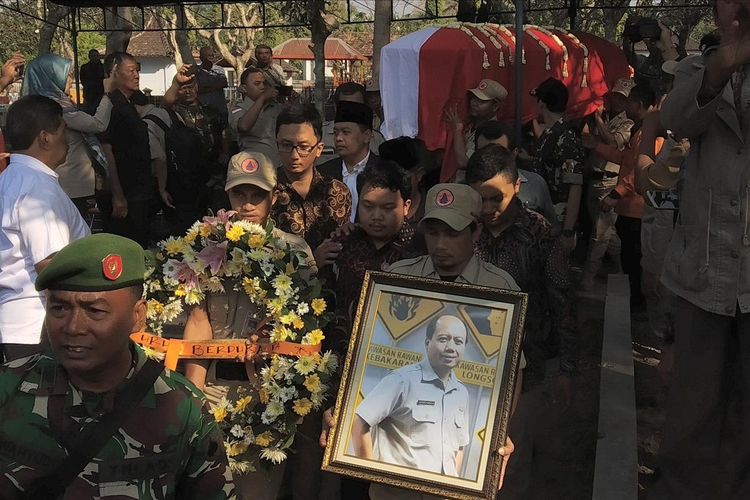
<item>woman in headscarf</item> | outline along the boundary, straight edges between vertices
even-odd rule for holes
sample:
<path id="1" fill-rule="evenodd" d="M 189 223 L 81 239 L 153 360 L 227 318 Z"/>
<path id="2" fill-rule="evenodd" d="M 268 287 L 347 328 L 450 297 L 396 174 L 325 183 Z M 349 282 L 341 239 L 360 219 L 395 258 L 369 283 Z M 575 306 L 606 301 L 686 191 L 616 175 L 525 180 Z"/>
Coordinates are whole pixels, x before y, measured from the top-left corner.
<path id="1" fill-rule="evenodd" d="M 73 83 L 73 69 L 71 61 L 53 54 L 45 54 L 33 60 L 27 65 L 22 88 L 22 95 L 40 95 L 53 99 L 63 107 L 63 118 L 67 126 L 68 153 L 65 163 L 56 169 L 61 187 L 77 206 L 83 217 L 87 218 L 87 200 L 93 197 L 96 189 L 96 174 L 103 178 L 107 176 L 107 161 L 96 135 L 105 131 L 108 127 L 112 108 L 112 104 L 107 94 L 112 88 L 111 77 L 104 80 L 105 94 L 93 116 L 79 110 L 73 102 L 69 94 Z"/>

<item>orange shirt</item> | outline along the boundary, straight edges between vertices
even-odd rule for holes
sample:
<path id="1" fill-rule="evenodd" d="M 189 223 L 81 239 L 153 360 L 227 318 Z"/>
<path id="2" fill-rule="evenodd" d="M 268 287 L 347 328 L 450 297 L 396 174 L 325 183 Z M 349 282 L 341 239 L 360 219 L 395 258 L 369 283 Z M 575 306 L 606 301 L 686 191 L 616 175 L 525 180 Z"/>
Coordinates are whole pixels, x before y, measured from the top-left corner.
<path id="1" fill-rule="evenodd" d="M 622 151 L 618 150 L 615 146 L 599 143 L 594 150 L 597 154 L 606 160 L 620 165 L 618 180 L 615 190 L 621 197 L 615 207 L 615 212 L 619 215 L 634 218 L 641 218 L 645 207 L 644 198 L 637 192 L 635 175 L 637 167 L 638 154 L 642 137 L 642 133 L 640 129 L 632 133 L 628 146 Z M 663 138 L 657 138 L 656 149 L 657 155 L 663 144 Z"/>

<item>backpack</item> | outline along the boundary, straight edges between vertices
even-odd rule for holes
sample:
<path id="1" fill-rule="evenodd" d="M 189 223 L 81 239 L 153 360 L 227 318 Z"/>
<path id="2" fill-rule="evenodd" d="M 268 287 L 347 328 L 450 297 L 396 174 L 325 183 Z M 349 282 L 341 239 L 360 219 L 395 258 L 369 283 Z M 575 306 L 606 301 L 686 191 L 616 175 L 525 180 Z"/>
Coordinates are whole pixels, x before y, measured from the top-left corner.
<path id="1" fill-rule="evenodd" d="M 172 123 L 171 128 L 160 118 L 151 114 L 144 116 L 144 120 L 148 120 L 155 124 L 163 130 L 165 135 L 165 148 L 167 156 L 167 190 L 176 202 L 194 202 L 201 194 L 209 177 L 206 159 L 209 153 L 204 151 L 203 144 L 199 132 L 194 129 L 187 127 L 174 111 L 168 110 Z"/>

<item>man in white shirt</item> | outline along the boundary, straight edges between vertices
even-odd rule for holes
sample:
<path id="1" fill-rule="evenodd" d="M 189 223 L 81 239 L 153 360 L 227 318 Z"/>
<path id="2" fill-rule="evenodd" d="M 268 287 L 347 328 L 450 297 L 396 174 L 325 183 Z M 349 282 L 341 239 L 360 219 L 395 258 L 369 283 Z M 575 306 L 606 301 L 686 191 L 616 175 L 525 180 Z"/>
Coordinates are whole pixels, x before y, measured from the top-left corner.
<path id="1" fill-rule="evenodd" d="M 318 168 L 322 175 L 342 181 L 347 185 L 352 197 L 352 205 L 351 222 L 355 221 L 357 214 L 358 195 L 357 184 L 357 178 L 367 165 L 377 163 L 379 157 L 370 151 L 370 144 L 372 136 L 373 112 L 367 105 L 356 102 L 342 101 L 337 107 L 334 127 L 335 151 L 339 156 L 322 164 Z"/>
<path id="2" fill-rule="evenodd" d="M 38 96 L 25 96 L 9 108 L 5 135 L 11 146 L 10 164 L 0 177 L 0 350 L 5 362 L 30 355 L 39 349 L 45 313 L 44 296 L 34 288 L 35 279 L 55 253 L 72 241 L 89 235 L 90 231 L 75 206 L 60 187 L 55 169 L 65 161 L 68 149 L 61 106 L 49 98 Z"/>

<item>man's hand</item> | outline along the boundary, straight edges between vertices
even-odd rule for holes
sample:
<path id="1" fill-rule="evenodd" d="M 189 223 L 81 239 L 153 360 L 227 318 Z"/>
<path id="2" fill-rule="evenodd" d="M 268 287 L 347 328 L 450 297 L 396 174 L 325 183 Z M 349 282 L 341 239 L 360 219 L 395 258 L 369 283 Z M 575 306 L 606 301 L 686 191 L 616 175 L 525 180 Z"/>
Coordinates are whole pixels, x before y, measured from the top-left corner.
<path id="1" fill-rule="evenodd" d="M 271 102 L 278 97 L 279 91 L 274 87 L 267 85 L 259 100 L 261 100 L 265 103 Z"/>
<path id="2" fill-rule="evenodd" d="M 609 196 L 607 196 L 602 199 L 600 203 L 600 207 L 601 211 L 606 213 L 611 211 L 617 204 L 617 200 Z"/>
<path id="3" fill-rule="evenodd" d="M 321 433 L 319 439 L 319 443 L 322 448 L 324 448 L 327 446 L 328 438 L 331 429 L 335 424 L 333 416 L 333 408 L 329 408 L 323 413 L 322 420 L 322 428 Z"/>
<path id="4" fill-rule="evenodd" d="M 573 386 L 573 379 L 571 375 L 562 373 L 556 378 L 552 391 L 552 402 L 559 405 L 561 413 L 566 413 L 572 404 L 574 391 Z"/>
<path id="5" fill-rule="evenodd" d="M 194 81 L 195 77 L 191 72 L 193 65 L 189 64 L 183 64 L 178 70 L 173 80 L 180 86 L 188 84 Z"/>
<path id="6" fill-rule="evenodd" d="M 173 204 L 173 199 L 169 192 L 165 190 L 160 190 L 159 193 L 161 199 L 164 204 L 170 208 L 174 209 L 175 207 Z"/>
<path id="7" fill-rule="evenodd" d="M 25 59 L 23 55 L 19 53 L 15 53 L 2 67 L 0 74 L 0 92 L 6 87 L 15 82 L 18 78 L 22 76 L 20 73 L 20 69 L 25 63 Z"/>
<path id="8" fill-rule="evenodd" d="M 103 87 L 105 94 L 112 92 L 117 86 L 116 71 L 119 64 L 115 63 L 112 68 L 110 74 L 103 81 Z"/>
<path id="9" fill-rule="evenodd" d="M 112 193 L 112 212 L 111 216 L 114 218 L 121 219 L 127 217 L 128 210 L 128 206 L 127 201 L 122 194 L 116 194 Z"/>
<path id="10" fill-rule="evenodd" d="M 587 149 L 595 149 L 600 141 L 595 135 L 591 134 L 583 134 L 581 137 L 583 146 Z"/>
<path id="11" fill-rule="evenodd" d="M 454 104 L 446 109 L 445 114 L 445 119 L 446 123 L 450 126 L 453 131 L 459 132 L 463 130 L 463 122 L 460 117 L 458 111 L 458 105 Z"/>
<path id="12" fill-rule="evenodd" d="M 330 238 L 333 240 L 339 241 L 349 236 L 351 233 L 357 229 L 358 225 L 350 222 L 338 228 L 330 234 Z"/>
<path id="13" fill-rule="evenodd" d="M 515 446 L 511 440 L 510 437 L 506 437 L 506 441 L 504 446 L 497 451 L 499 455 L 503 457 L 498 486 L 498 491 L 502 488 L 507 467 L 510 458 L 512 454 L 515 450 Z"/>
<path id="14" fill-rule="evenodd" d="M 339 243 L 329 238 L 321 243 L 313 252 L 316 263 L 318 268 L 321 269 L 326 266 L 333 264 L 341 252 L 343 246 Z"/>

